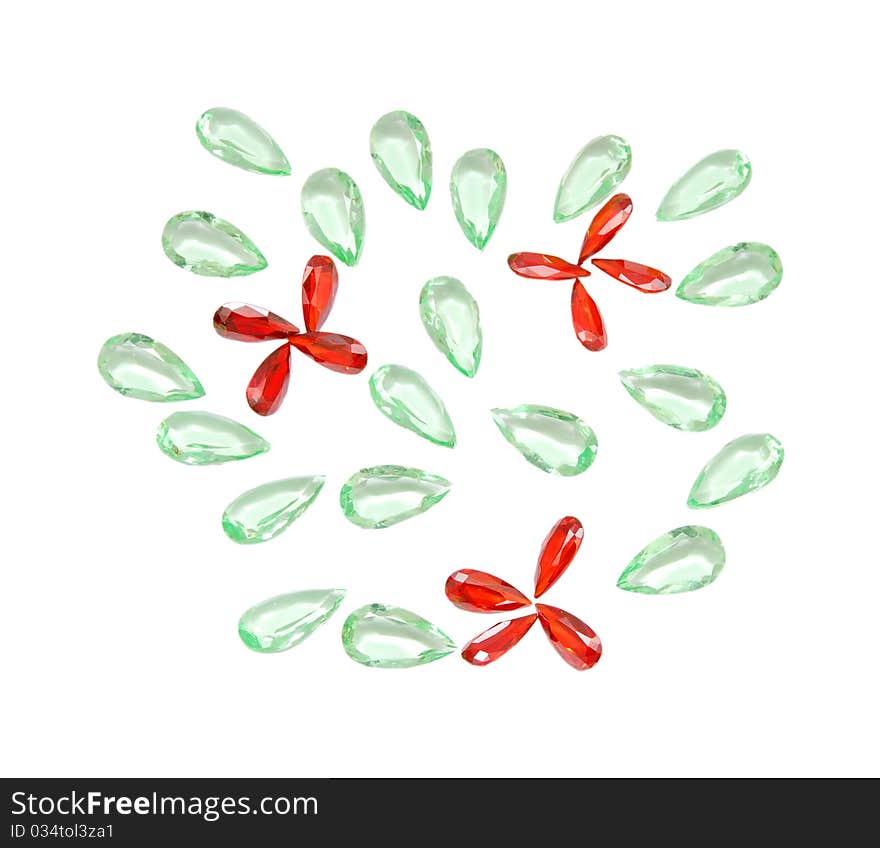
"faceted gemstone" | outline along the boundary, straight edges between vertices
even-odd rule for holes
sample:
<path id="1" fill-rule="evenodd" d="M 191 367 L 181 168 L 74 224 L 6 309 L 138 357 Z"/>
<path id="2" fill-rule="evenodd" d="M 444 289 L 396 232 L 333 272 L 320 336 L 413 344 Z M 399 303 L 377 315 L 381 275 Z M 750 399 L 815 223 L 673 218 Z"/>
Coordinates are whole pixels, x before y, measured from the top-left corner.
<path id="1" fill-rule="evenodd" d="M 617 586 L 627 591 L 648 594 L 667 594 L 694 591 L 711 583 L 718 577 L 725 563 L 725 552 L 720 539 L 712 530 L 699 526 L 687 526 L 674 529 L 657 538 L 636 555 L 618 578 Z"/>
<path id="2" fill-rule="evenodd" d="M 561 180 L 555 201 L 554 220 L 560 222 L 570 220 L 607 198 L 629 173 L 631 166 L 631 148 L 625 140 L 615 135 L 608 135 L 595 138 L 582 148 L 570 165 Z"/>
<path id="3" fill-rule="evenodd" d="M 364 665 L 383 668 L 405 668 L 429 663 L 442 658 L 456 649 L 451 639 L 438 628 L 420 616 L 399 607 L 371 604 L 355 610 L 346 620 L 342 629 L 343 647 L 350 658 Z"/>
<path id="4" fill-rule="evenodd" d="M 695 509 L 713 507 L 762 488 L 774 480 L 778 474 L 784 458 L 784 451 L 781 443 L 769 433 L 743 435 L 728 443 L 707 463 L 699 474 L 691 490 L 688 500 L 688 507 Z"/>
<path id="5" fill-rule="evenodd" d="M 463 659 L 473 665 L 478 666 L 485 666 L 497 660 L 517 644 L 531 628 L 539 616 L 533 613 L 510 620 L 499 622 L 477 636 L 465 645 L 461 653 Z"/>
<path id="6" fill-rule="evenodd" d="M 451 173 L 450 187 L 455 216 L 467 239 L 480 250 L 486 246 L 496 227 L 504 207 L 507 185 L 506 171 L 502 160 L 494 151 L 487 149 L 476 149 L 466 152 L 455 164 Z"/>
<path id="7" fill-rule="evenodd" d="M 578 260 L 580 264 L 601 250 L 610 242 L 627 221 L 632 212 L 633 206 L 632 201 L 628 195 L 622 193 L 614 196 L 596 213 L 588 229 L 583 242 Z"/>
<path id="8" fill-rule="evenodd" d="M 370 134 L 370 151 L 377 168 L 389 186 L 409 204 L 420 210 L 426 207 L 432 189 L 432 154 L 428 134 L 420 120 L 407 111 L 393 111 L 380 118 L 374 125 Z"/>
<path id="9" fill-rule="evenodd" d="M 364 206 L 359 188 L 349 175 L 335 168 L 327 168 L 313 173 L 304 184 L 301 197 L 302 213 L 307 227 L 312 236 L 342 262 L 349 266 L 356 265 L 361 255 L 365 229 Z"/>
<path id="10" fill-rule="evenodd" d="M 267 541 L 274 538 L 288 528 L 316 499 L 324 484 L 325 478 L 319 475 L 284 479 L 264 484 L 245 492 L 227 506 L 222 517 L 223 530 L 230 539 L 241 544 L 253 544 Z"/>
<path id="11" fill-rule="evenodd" d="M 458 371 L 468 377 L 473 377 L 478 370 L 482 349 L 482 334 L 478 305 L 463 284 L 456 278 L 444 276 L 431 279 L 423 287 L 419 300 L 421 320 L 428 334 L 435 345 Z"/>
<path id="12" fill-rule="evenodd" d="M 581 282 L 577 280 L 573 283 L 571 302 L 571 309 L 573 326 L 578 339 L 585 348 L 592 351 L 599 351 L 607 347 L 607 335 L 601 315 L 596 304 Z"/>
<path id="13" fill-rule="evenodd" d="M 535 575 L 535 597 L 539 597 L 555 584 L 573 560 L 579 549 L 585 532 L 581 523 L 576 517 L 568 516 L 557 522 L 543 542 Z"/>
<path id="14" fill-rule="evenodd" d="M 162 235 L 162 244 L 165 253 L 173 263 L 196 274 L 207 276 L 232 277 L 252 274 L 267 267 L 267 261 L 253 242 L 240 230 L 232 224 L 205 211 L 187 211 L 174 216 L 166 223 Z"/>
<path id="15" fill-rule="evenodd" d="M 414 468 L 390 465 L 362 469 L 350 477 L 343 486 L 340 493 L 340 504 L 347 519 L 360 527 L 370 529 L 385 528 L 426 511 L 444 498 L 451 486 L 449 480 Z"/>
<path id="16" fill-rule="evenodd" d="M 305 327 L 308 332 L 320 330 L 331 310 L 335 300 L 338 286 L 338 273 L 332 258 L 325 256 L 317 255 L 311 257 L 305 267 L 302 283 L 302 304 Z"/>
<path id="17" fill-rule="evenodd" d="M 307 590 L 280 595 L 264 601 L 248 609 L 241 617 L 238 627 L 240 637 L 246 646 L 260 653 L 274 653 L 290 649 L 303 641 L 335 613 L 345 596 L 345 590 L 339 589 Z"/>
<path id="18" fill-rule="evenodd" d="M 765 299 L 778 287 L 782 278 L 782 265 L 779 255 L 767 245 L 755 242 L 744 242 L 722 249 L 697 266 L 686 276 L 677 289 L 676 296 L 684 300 L 697 304 L 728 307 L 748 305 Z"/>
<path id="19" fill-rule="evenodd" d="M 722 388 L 713 378 L 694 369 L 672 365 L 656 365 L 647 367 L 621 371 L 619 375 L 622 383 L 631 396 L 658 420 L 680 430 L 695 432 L 704 431 L 716 426 L 723 416 L 726 408 L 726 397 Z"/>
<path id="20" fill-rule="evenodd" d="M 229 303 L 220 307 L 215 313 L 213 322 L 216 332 L 223 337 L 245 342 L 255 342 L 274 339 L 285 339 L 290 335 L 298 333 L 298 328 L 275 313 L 261 307 L 240 303 Z"/>
<path id="21" fill-rule="evenodd" d="M 106 383 L 116 391 L 125 396 L 148 401 L 168 402 L 195 399 L 204 396 L 205 392 L 199 380 L 183 360 L 167 347 L 148 336 L 137 333 L 126 333 L 109 338 L 101 348 L 97 362 L 99 372 Z"/>
<path id="22" fill-rule="evenodd" d="M 670 287 L 672 282 L 670 277 L 657 269 L 627 260 L 597 259 L 592 259 L 592 264 L 616 279 L 645 293 L 655 293 L 665 291 Z"/>
<path id="23" fill-rule="evenodd" d="M 446 581 L 445 590 L 448 599 L 458 608 L 474 612 L 505 612 L 530 605 L 529 599 L 511 584 L 495 576 L 482 571 L 470 569 L 461 569 L 451 574 Z"/>
<path id="24" fill-rule="evenodd" d="M 216 157 L 235 166 L 252 172 L 275 175 L 290 175 L 290 166 L 288 160 L 271 136 L 251 119 L 237 110 L 226 108 L 212 108 L 203 113 L 197 121 L 196 132 L 203 147 Z"/>
<path id="25" fill-rule="evenodd" d="M 378 410 L 395 423 L 414 432 L 433 443 L 452 448 L 456 443 L 454 427 L 443 402 L 421 375 L 411 369 L 398 365 L 384 365 L 374 372 L 369 381 L 371 397 Z"/>
<path id="26" fill-rule="evenodd" d="M 593 463 L 597 450 L 597 441 L 593 430 L 572 413 L 540 405 L 522 405 L 512 409 L 497 408 L 492 410 L 495 423 L 507 441 L 519 450 L 528 461 L 544 471 L 562 476 L 572 476 L 582 473 Z"/>
<path id="27" fill-rule="evenodd" d="M 325 332 L 296 334 L 289 339 L 291 344 L 319 364 L 331 370 L 347 374 L 356 374 L 363 370 L 367 363 L 367 352 L 362 343 L 348 336 Z"/>
<path id="28" fill-rule="evenodd" d="M 572 614 L 559 608 L 539 603 L 536 607 L 539 619 L 547 637 L 558 654 L 572 667 L 577 670 L 586 670 L 595 665 L 601 657 L 602 651 L 601 641 L 594 631 L 584 622 Z"/>
<path id="29" fill-rule="evenodd" d="M 286 395 L 289 383 L 290 371 L 290 346 L 286 341 L 262 362 L 253 375 L 246 390 L 247 401 L 252 410 L 261 416 L 267 416 L 275 413 L 281 405 Z"/>
<path id="30" fill-rule="evenodd" d="M 590 272 L 553 255 L 525 252 L 512 254 L 508 258 L 508 265 L 516 274 L 527 278 L 551 280 L 565 280 L 588 276 Z"/>
<path id="31" fill-rule="evenodd" d="M 191 465 L 217 464 L 249 458 L 269 450 L 269 443 L 248 428 L 229 418 L 208 412 L 175 412 L 160 423 L 157 435 L 157 443 L 161 451 L 174 460 Z"/>
<path id="32" fill-rule="evenodd" d="M 676 221 L 698 216 L 728 203 L 743 192 L 751 180 L 751 165 L 747 157 L 739 150 L 721 150 L 709 155 L 690 168 L 667 192 L 656 213 L 657 221 Z"/>

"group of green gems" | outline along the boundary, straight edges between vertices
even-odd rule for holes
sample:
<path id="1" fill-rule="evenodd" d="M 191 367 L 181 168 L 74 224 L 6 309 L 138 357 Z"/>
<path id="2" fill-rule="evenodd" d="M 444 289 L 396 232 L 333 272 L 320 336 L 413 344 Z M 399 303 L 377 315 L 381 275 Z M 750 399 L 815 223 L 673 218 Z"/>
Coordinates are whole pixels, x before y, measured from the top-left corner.
<path id="1" fill-rule="evenodd" d="M 352 611 L 342 625 L 342 642 L 349 657 L 367 666 L 397 668 L 426 664 L 454 652 L 453 640 L 431 623 L 402 607 L 371 604 Z M 725 564 L 722 542 L 710 528 L 690 524 L 665 533 L 642 549 L 621 572 L 617 585 L 627 591 L 648 594 L 686 593 L 712 584 Z M 550 475 L 573 476 L 585 472 L 596 459 L 598 444 L 594 431 L 574 413 L 545 406 L 526 404 L 491 410 L 500 433 L 530 463 Z M 199 400 L 206 392 L 189 366 L 172 350 L 147 335 L 132 332 L 111 337 L 100 350 L 98 368 L 105 381 L 122 396 L 156 402 Z M 419 469 L 388 465 L 358 470 L 342 484 L 339 499 L 344 517 L 361 528 L 385 528 L 429 510 L 449 493 L 450 481 Z M 662 423 L 686 432 L 706 431 L 718 425 L 726 411 L 726 395 L 717 380 L 688 366 L 654 365 L 620 372 L 621 383 L 635 401 Z M 163 249 L 172 262 L 199 275 L 229 277 L 251 274 L 268 266 L 262 252 L 239 228 L 205 211 L 187 211 L 170 218 L 162 234 Z M 765 299 L 780 282 L 782 270 L 778 255 L 764 244 L 741 243 L 720 250 L 687 274 L 676 292 L 680 299 L 703 305 L 742 306 Z M 361 190 L 348 173 L 329 167 L 307 177 L 302 189 L 302 215 L 310 234 L 342 263 L 354 267 L 364 247 L 365 215 Z M 783 461 L 783 445 L 769 433 L 742 435 L 723 446 L 698 473 L 686 502 L 691 509 L 710 509 L 768 485 L 776 476 Z M 254 457 L 269 450 L 268 442 L 244 424 L 204 410 L 171 413 L 158 427 L 157 444 L 166 457 L 190 465 L 212 465 Z M 241 544 L 264 543 L 278 536 L 306 511 L 322 491 L 325 477 L 308 475 L 267 482 L 233 498 L 222 512 L 220 526 L 231 541 Z M 432 191 L 432 153 L 426 128 L 413 114 L 397 110 L 378 119 L 369 136 L 371 156 L 384 181 L 412 207 L 425 209 Z M 338 610 L 346 595 L 342 589 L 312 590 L 281 594 L 246 609 L 239 622 L 240 639 L 250 648 L 263 653 L 284 651 L 299 644 Z M 420 317 L 430 339 L 461 374 L 474 378 L 480 365 L 482 338 L 478 304 L 462 283 L 453 277 L 439 277 L 426 282 L 419 296 Z M 377 409 L 391 421 L 440 447 L 455 448 L 456 432 L 449 410 L 424 377 L 403 365 L 384 364 L 369 377 L 369 392 Z M 450 188 L 453 211 L 466 238 L 482 250 L 495 231 L 504 207 L 508 176 L 501 157 L 487 148 L 464 153 L 451 169 Z M 658 221 L 678 221 L 708 212 L 736 198 L 749 184 L 752 166 L 739 151 L 719 151 L 699 161 L 670 188 L 657 210 Z M 605 200 L 631 169 L 631 150 L 622 138 L 605 135 L 586 144 L 561 179 L 554 211 L 555 221 L 568 221 Z M 200 143 L 215 157 L 252 173 L 290 175 L 288 159 L 270 135 L 247 116 L 232 109 L 215 108 L 200 116 L 196 128 Z"/>

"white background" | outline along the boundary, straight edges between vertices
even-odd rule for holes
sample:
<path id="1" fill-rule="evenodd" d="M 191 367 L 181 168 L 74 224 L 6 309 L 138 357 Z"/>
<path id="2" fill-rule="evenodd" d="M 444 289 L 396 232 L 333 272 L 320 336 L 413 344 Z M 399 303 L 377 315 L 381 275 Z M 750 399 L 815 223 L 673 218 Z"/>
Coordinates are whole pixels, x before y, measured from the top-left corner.
<path id="1" fill-rule="evenodd" d="M 877 191 L 876 50 L 866 4 L 657 4 L 153 3 L 132 11 L 130 4 L 29 4 L 7 13 L 3 54 L 3 539 L 3 772 L 19 775 L 442 775 L 863 775 L 878 772 L 876 462 Z M 554 225 L 551 210 L 558 179 L 579 147 L 604 132 L 628 138 L 635 162 L 623 188 L 635 201 L 635 214 L 605 255 L 653 263 L 679 280 L 697 262 L 737 240 L 764 240 L 780 252 L 786 272 L 780 289 L 759 306 L 728 310 L 696 307 L 667 295 L 644 296 L 597 273 L 588 281 L 608 323 L 610 347 L 592 355 L 575 342 L 568 313 L 570 286 L 517 279 L 504 262 L 513 250 L 542 250 L 574 258 L 590 216 Z M 403 605 L 441 626 L 461 645 L 495 619 L 453 609 L 443 594 L 444 578 L 456 567 L 484 568 L 530 590 L 538 546 L 554 520 L 569 512 L 583 519 L 587 538 L 573 567 L 546 597 L 595 627 L 606 651 L 593 671 L 576 674 L 557 657 L 537 628 L 503 661 L 480 671 L 453 657 L 408 671 L 373 670 L 349 661 L 338 640 L 345 613 L 369 601 Z M 276 416 L 258 420 L 244 403 L 245 382 L 269 348 L 223 341 L 211 328 L 213 309 L 229 300 L 249 300 L 298 321 L 301 266 L 317 248 L 299 214 L 299 188 L 310 172 L 329 165 L 347 170 L 363 189 L 367 221 L 365 251 L 355 270 L 340 266 L 340 295 L 327 327 L 365 341 L 371 365 L 360 377 L 337 376 L 296 355 L 289 398 Z M 155 426 L 176 408 L 123 399 L 101 382 L 94 359 L 107 336 L 137 330 L 165 342 L 192 366 L 209 393 L 193 405 L 243 420 L 272 441 L 272 452 L 246 462 L 196 469 L 170 462 L 154 445 Z M 636 596 L 614 587 L 621 568 L 654 536 L 689 521 L 713 526 L 727 544 L 728 564 L 718 582 L 702 592 L 672 597 Z M 552 478 L 526 463 L 497 433 L 487 409 L 530 402 L 570 409 L 594 427 L 600 443 L 595 466 L 575 479 Z M 450 477 L 455 486 L 446 500 L 425 515 L 384 531 L 363 531 L 343 520 L 337 492 L 350 472 L 382 462 L 412 465 Z M 694 366 L 718 378 L 728 393 L 728 413 L 716 430 L 690 435 L 662 426 L 627 397 L 615 372 L 657 361 Z M 171 265 L 160 248 L 160 230 L 170 214 L 204 208 L 240 226 L 268 256 L 266 272 L 230 280 L 197 277 Z M 787 462 L 773 486 L 711 512 L 690 512 L 684 500 L 697 470 L 722 444 L 745 432 L 770 431 L 784 442 Z M 245 607 L 280 592 L 331 585 L 350 591 L 340 613 L 303 645 L 284 655 L 258 656 L 241 645 L 235 625 Z M 283 536 L 263 546 L 237 547 L 220 531 L 220 511 L 239 492 L 273 478 L 326 473 L 327 487 L 309 512 Z M 483 365 L 473 382 L 460 376 L 431 345 L 418 319 L 417 296 L 426 279 L 443 273 L 461 278 L 480 302 L 485 340 Z M 372 121 L 397 107 L 417 113 L 430 131 L 436 188 L 425 213 L 414 211 L 386 187 L 368 157 Z M 454 452 L 434 446 L 387 422 L 369 402 L 368 373 L 388 361 L 420 370 L 447 403 L 460 437 Z M 726 146 L 742 148 L 754 162 L 753 184 L 732 204 L 692 221 L 661 225 L 652 215 L 666 187 L 700 157 Z M 459 154 L 481 145 L 498 150 L 510 174 L 506 209 L 488 249 L 478 254 L 457 229 L 446 185 Z M 192 127 L 201 111 L 216 104 L 241 109 L 269 129 L 293 163 L 291 178 L 262 177 L 226 166 L 201 149 Z"/>

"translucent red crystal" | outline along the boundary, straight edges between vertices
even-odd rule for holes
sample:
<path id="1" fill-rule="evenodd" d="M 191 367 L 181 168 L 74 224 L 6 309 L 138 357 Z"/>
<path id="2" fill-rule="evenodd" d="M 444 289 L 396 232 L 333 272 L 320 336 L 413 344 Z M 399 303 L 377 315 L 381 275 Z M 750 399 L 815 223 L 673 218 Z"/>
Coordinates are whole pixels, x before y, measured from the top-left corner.
<path id="1" fill-rule="evenodd" d="M 526 278 L 550 280 L 564 280 L 590 276 L 589 271 L 555 256 L 544 254 L 523 252 L 513 254 L 508 257 L 509 267 L 517 274 Z"/>
<path id="2" fill-rule="evenodd" d="M 585 348 L 592 351 L 598 351 L 604 349 L 607 344 L 607 336 L 601 315 L 596 304 L 580 281 L 574 281 L 571 298 L 571 312 L 574 329 L 578 339 Z"/>
<path id="3" fill-rule="evenodd" d="M 535 597 L 540 597 L 558 580 L 570 564 L 578 551 L 584 536 L 583 526 L 577 518 L 568 515 L 556 523 L 544 541 L 540 553 L 535 576 Z"/>
<path id="4" fill-rule="evenodd" d="M 246 342 L 255 342 L 273 339 L 282 339 L 299 332 L 298 328 L 278 315 L 264 308 L 240 303 L 229 303 L 222 306 L 215 312 L 213 322 L 216 332 L 223 337 Z"/>
<path id="5" fill-rule="evenodd" d="M 559 608 L 542 604 L 536 604 L 539 619 L 546 635 L 557 652 L 569 665 L 578 670 L 589 669 L 598 662 L 602 652 L 601 642 L 593 630 L 585 623 L 574 615 Z"/>
<path id="6" fill-rule="evenodd" d="M 348 336 L 325 332 L 314 332 L 291 336 L 290 341 L 293 346 L 326 368 L 343 373 L 350 374 L 358 373 L 364 369 L 367 363 L 367 353 L 365 347 L 358 341 Z"/>
<path id="7" fill-rule="evenodd" d="M 594 217 L 586 233 L 580 252 L 579 263 L 583 263 L 588 258 L 603 249 L 623 226 L 632 213 L 633 205 L 628 195 L 620 193 L 614 196 L 604 205 Z"/>
<path id="8" fill-rule="evenodd" d="M 334 302 L 338 286 L 338 273 L 335 265 L 329 256 L 317 255 L 311 258 L 305 267 L 302 284 L 302 301 L 304 321 L 306 330 L 310 332 L 319 330 L 329 314 Z"/>
<path id="9" fill-rule="evenodd" d="M 473 665 L 480 666 L 488 665 L 498 659 L 518 643 L 531 628 L 538 618 L 537 614 L 533 613 L 521 617 L 500 622 L 475 637 L 465 645 L 461 653 L 463 659 Z"/>
<path id="10" fill-rule="evenodd" d="M 498 577 L 482 571 L 470 569 L 462 569 L 450 575 L 446 582 L 445 591 L 449 600 L 458 608 L 475 612 L 503 612 L 530 605 L 529 599 L 511 584 Z"/>
<path id="11" fill-rule="evenodd" d="M 277 411 L 284 399 L 288 388 L 290 373 L 290 345 L 286 341 L 282 346 L 271 353 L 259 366 L 250 380 L 246 392 L 247 401 L 253 411 L 262 416 L 268 416 Z"/>
<path id="12" fill-rule="evenodd" d="M 647 293 L 657 293 L 667 290 L 671 285 L 672 281 L 670 277 L 657 269 L 627 260 L 607 259 L 592 259 L 592 264 L 609 275 L 630 286 Z"/>

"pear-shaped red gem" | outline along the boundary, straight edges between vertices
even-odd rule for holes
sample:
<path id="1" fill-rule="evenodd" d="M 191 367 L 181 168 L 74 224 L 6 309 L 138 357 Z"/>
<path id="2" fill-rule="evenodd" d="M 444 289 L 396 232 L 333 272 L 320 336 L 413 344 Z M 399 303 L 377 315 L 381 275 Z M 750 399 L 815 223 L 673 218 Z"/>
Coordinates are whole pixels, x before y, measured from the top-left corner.
<path id="1" fill-rule="evenodd" d="M 593 219 L 586 233 L 580 252 L 579 263 L 583 263 L 588 258 L 597 253 L 607 245 L 627 221 L 632 212 L 633 206 L 632 201 L 628 195 L 620 193 L 614 196 L 600 209 Z"/>
<path id="2" fill-rule="evenodd" d="M 213 322 L 216 332 L 226 338 L 247 342 L 256 342 L 273 339 L 282 339 L 299 332 L 298 328 L 278 315 L 264 308 L 246 304 L 230 303 L 219 307 L 214 315 Z"/>
<path id="3" fill-rule="evenodd" d="M 306 330 L 312 332 L 320 329 L 333 306 L 338 286 L 338 273 L 335 265 L 330 257 L 317 255 L 311 258 L 307 264 L 304 272 L 302 286 L 302 300 L 304 321 Z"/>
<path id="4" fill-rule="evenodd" d="M 290 373 L 290 345 L 286 341 L 282 346 L 271 353 L 259 366 L 250 380 L 246 392 L 247 401 L 253 411 L 260 415 L 267 416 L 277 411 L 284 399 L 288 388 Z"/>
<path id="5" fill-rule="evenodd" d="M 578 670 L 590 669 L 601 657 L 602 649 L 601 642 L 593 630 L 585 623 L 574 615 L 559 608 L 542 604 L 536 604 L 539 619 L 547 637 L 557 652 L 569 665 Z"/>
<path id="6" fill-rule="evenodd" d="M 324 367 L 341 373 L 356 374 L 363 370 L 367 363 L 367 353 L 365 347 L 358 341 L 348 336 L 324 332 L 304 333 L 291 337 L 290 341 L 292 345 Z"/>
<path id="7" fill-rule="evenodd" d="M 584 534 L 583 526 L 577 518 L 568 515 L 556 523 L 544 541 L 540 553 L 535 576 L 535 598 L 540 597 L 557 581 L 568 567 L 579 550 Z"/>
<path id="8" fill-rule="evenodd" d="M 526 252 L 512 254 L 508 258 L 509 268 L 522 277 L 535 279 L 554 280 L 564 280 L 590 276 L 589 271 L 553 255 Z"/>
<path id="9" fill-rule="evenodd" d="M 601 315 L 596 304 L 580 281 L 574 281 L 571 298 L 571 309 L 572 321 L 576 336 L 583 346 L 592 351 L 598 351 L 604 349 L 607 345 L 607 336 Z"/>
<path id="10" fill-rule="evenodd" d="M 592 259 L 592 264 L 607 274 L 624 283 L 645 293 L 659 293 L 670 288 L 672 281 L 669 276 L 658 270 L 645 265 L 627 260 Z"/>
<path id="11" fill-rule="evenodd" d="M 511 584 L 498 577 L 482 571 L 470 569 L 462 569 L 450 575 L 446 582 L 445 591 L 448 598 L 453 604 L 461 609 L 476 612 L 502 612 L 512 610 L 530 605 L 529 599 Z"/>
<path id="12" fill-rule="evenodd" d="M 476 636 L 466 644 L 461 653 L 462 658 L 473 665 L 480 666 L 488 665 L 501 657 L 521 640 L 531 628 L 538 618 L 537 614 L 533 613 L 521 617 L 500 622 Z"/>

